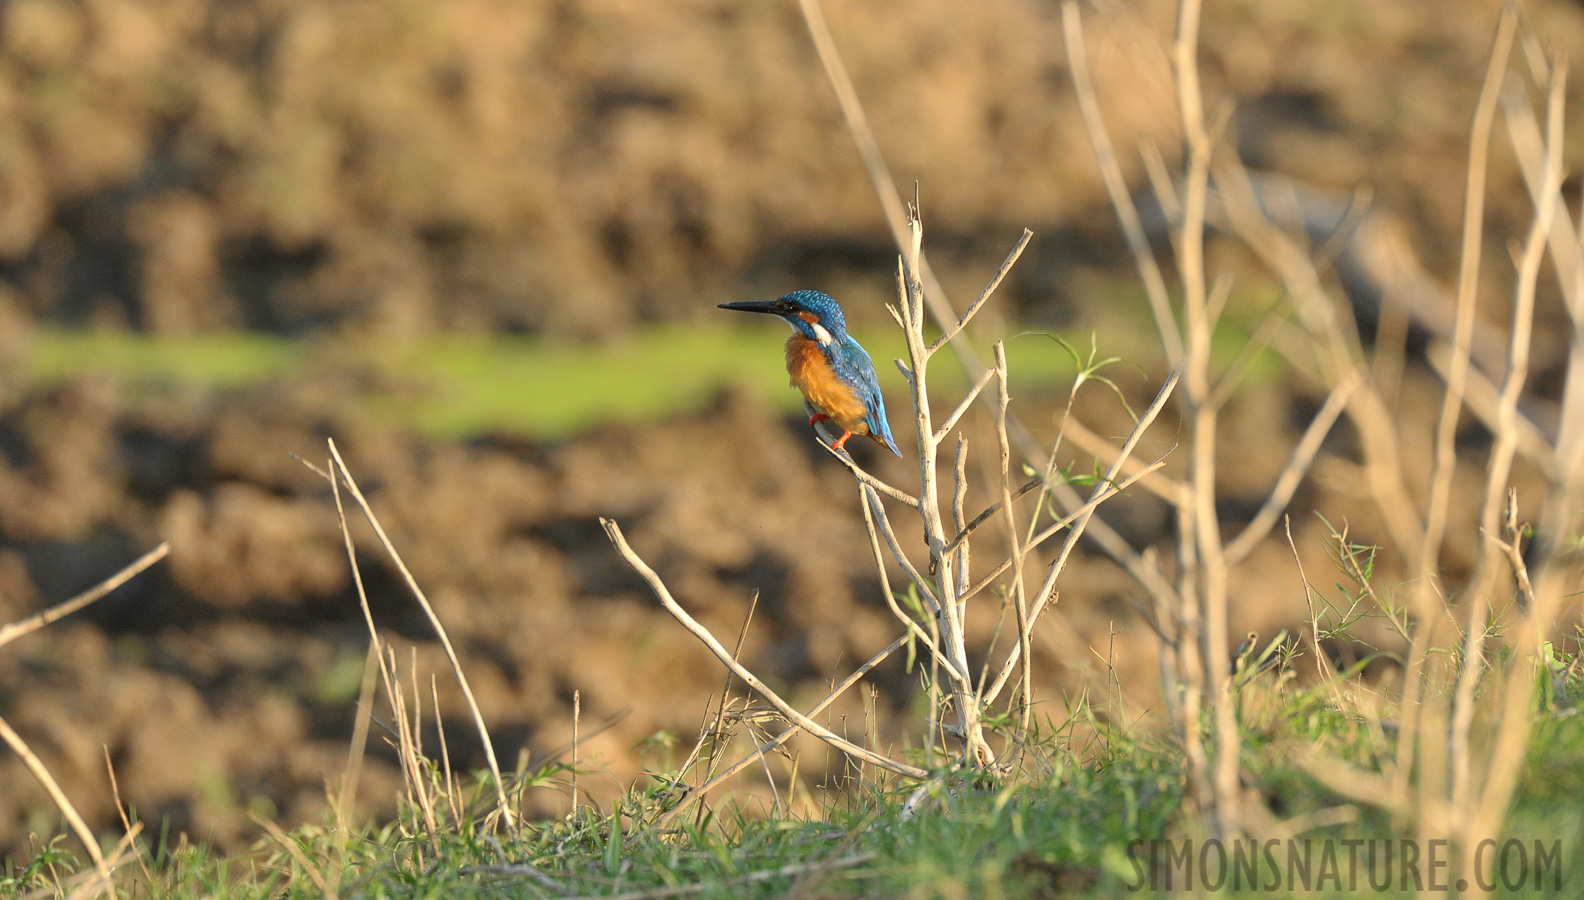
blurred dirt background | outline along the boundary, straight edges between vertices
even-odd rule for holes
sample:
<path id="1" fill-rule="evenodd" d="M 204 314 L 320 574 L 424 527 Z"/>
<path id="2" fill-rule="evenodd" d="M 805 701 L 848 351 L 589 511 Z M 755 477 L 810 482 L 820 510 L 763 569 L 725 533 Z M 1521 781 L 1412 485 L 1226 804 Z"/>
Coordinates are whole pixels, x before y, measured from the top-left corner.
<path id="1" fill-rule="evenodd" d="M 800 425 L 729 390 L 699 416 L 652 426 L 613 426 L 555 444 L 502 434 L 443 444 L 384 426 L 351 405 L 336 379 L 168 394 L 130 405 L 127 386 L 93 376 L 25 390 L 14 369 L 39 325 L 186 334 L 243 329 L 374 342 L 452 331 L 532 333 L 567 341 L 607 341 L 651 323 L 704 321 L 717 302 L 817 286 L 845 301 L 858 332 L 883 326 L 895 252 L 794 3 L 727 0 L 10 0 L 0 15 L 0 622 L 13 621 L 95 583 L 163 539 L 171 558 L 89 611 L 0 650 L 0 712 L 32 743 L 95 825 L 115 823 L 104 753 L 141 818 L 229 846 L 250 836 L 249 810 L 291 821 L 318 815 L 343 770 L 366 642 L 327 485 L 287 455 L 320 460 L 332 434 L 453 634 L 506 763 L 555 748 L 571 735 L 571 694 L 581 691 L 584 726 L 627 714 L 584 748 L 610 769 L 606 793 L 651 763 L 633 746 L 663 728 L 690 740 L 723 673 L 657 607 L 608 546 L 595 518 L 613 515 L 688 607 L 722 636 L 735 635 L 754 589 L 761 601 L 743 656 L 802 699 L 893 638 L 849 480 Z M 1095 308 L 1138 300 L 1069 84 L 1056 2 L 993 0 L 972 4 L 831 0 L 827 14 L 897 179 L 921 184 L 930 258 L 959 305 L 976 292 L 1024 226 L 1037 235 L 982 334 L 1096 322 Z M 1246 0 L 1207 3 L 1201 53 L 1207 96 L 1236 103 L 1231 135 L 1248 163 L 1345 196 L 1365 184 L 1397 239 L 1432 272 L 1454 273 L 1468 125 L 1499 6 L 1496 0 Z M 1103 560 L 1082 555 L 1070 570 L 1035 664 L 1055 716 L 1061 689 L 1105 688 L 1109 658 L 1142 713 L 1157 687 L 1148 633 L 1131 610 L 1132 586 Z M 1173 160 L 1176 118 L 1166 57 L 1174 4 L 1150 0 L 1085 7 L 1091 53 L 1113 137 L 1139 186 L 1141 141 Z M 1228 414 L 1227 515 L 1251 514 L 1319 401 L 1304 385 L 1259 384 Z M 420 672 L 437 671 L 453 757 L 469 768 L 483 760 L 423 618 L 360 524 L 354 530 L 378 621 L 412 642 Z M 1333 437 L 1292 517 L 1312 575 L 1328 566 L 1316 508 L 1366 541 L 1381 533 L 1353 472 L 1354 447 L 1344 426 Z M 1272 542 L 1234 593 L 1238 628 L 1271 633 L 1305 619 L 1291 552 Z M 1498 321 L 1510 271 L 1504 242 L 1526 226 L 1530 205 L 1500 131 L 1494 145 L 1485 292 Z M 18 759 L 0 753 L 0 850 L 14 855 L 58 818 Z M 1524 28 L 1577 59 L 1584 44 L 1584 11 L 1577 2 L 1531 0 Z M 1170 517 L 1146 496 L 1124 498 L 1105 516 L 1133 541 L 1171 546 Z M 913 682 L 897 663 L 881 671 L 880 732 L 901 740 Z M 363 813 L 388 814 L 399 782 L 389 754 L 376 747 L 359 796 Z M 1413 364 L 1402 389 L 1404 421 L 1429 420 L 1439 402 L 1433 377 Z M 1127 419 L 1104 393 L 1085 396 L 1078 415 L 1104 435 L 1125 432 Z M 1134 401 L 1154 393 L 1150 359 L 1118 378 Z M 1023 408 L 1044 436 L 1065 383 Z M 905 484 L 907 463 L 870 456 L 879 473 Z M 861 734 L 858 696 L 840 719 Z M 1169 420 L 1146 450 L 1173 442 Z"/>

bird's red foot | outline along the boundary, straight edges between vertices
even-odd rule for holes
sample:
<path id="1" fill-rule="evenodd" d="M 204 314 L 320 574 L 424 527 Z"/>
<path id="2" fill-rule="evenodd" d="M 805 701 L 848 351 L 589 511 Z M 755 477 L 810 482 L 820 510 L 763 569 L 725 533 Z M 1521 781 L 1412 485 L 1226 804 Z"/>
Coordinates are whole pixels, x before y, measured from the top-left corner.
<path id="1" fill-rule="evenodd" d="M 808 424 L 812 427 L 821 421 L 830 421 L 830 416 L 820 413 L 816 413 L 810 416 Z"/>
<path id="2" fill-rule="evenodd" d="M 844 431 L 842 435 L 835 441 L 831 445 L 832 448 L 838 450 L 844 450 L 844 446 L 846 442 L 854 433 L 850 431 Z"/>

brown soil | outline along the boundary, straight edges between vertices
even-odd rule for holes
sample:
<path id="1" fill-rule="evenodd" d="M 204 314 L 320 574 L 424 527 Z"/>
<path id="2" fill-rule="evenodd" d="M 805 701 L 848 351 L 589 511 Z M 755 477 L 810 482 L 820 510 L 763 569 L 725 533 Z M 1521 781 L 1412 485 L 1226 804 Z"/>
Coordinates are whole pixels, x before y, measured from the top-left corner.
<path id="1" fill-rule="evenodd" d="M 449 328 L 601 337 L 649 320 L 692 318 L 718 301 L 819 285 L 879 317 L 895 254 L 792 3 L 461 0 L 429 5 L 281 0 L 251 3 L 15 0 L 0 13 L 0 361 L 29 320 L 181 333 L 234 327 L 414 334 Z M 722 637 L 736 634 L 754 589 L 762 596 L 743 657 L 805 701 L 897 633 L 880 597 L 850 481 L 801 427 L 731 395 L 700 416 L 646 429 L 609 429 L 554 446 L 503 438 L 440 445 L 377 427 L 347 408 L 335 385 L 284 383 L 228 395 L 176 392 L 131 406 L 118 384 L 89 380 L 27 395 L 0 393 L 0 622 L 12 621 L 90 585 L 164 539 L 171 558 L 90 610 L 0 650 L 0 713 L 30 740 L 97 828 L 116 822 L 103 761 L 107 748 L 125 798 L 144 820 L 233 847 L 250 833 L 250 809 L 290 822 L 317 815 L 344 768 L 366 638 L 327 485 L 287 455 L 321 461 L 332 434 L 453 636 L 505 761 L 559 747 L 570 737 L 572 692 L 581 692 L 585 726 L 631 712 L 583 748 L 615 777 L 585 781 L 607 794 L 640 770 L 633 744 L 662 728 L 690 737 L 722 675 L 705 650 L 667 619 L 606 543 L 596 517 L 614 516 L 683 602 Z M 828 3 L 833 27 L 899 181 L 921 181 L 932 259 L 954 297 L 971 296 L 1023 226 L 1040 235 L 1006 289 L 1007 319 L 1070 320 L 1082 299 L 1104 304 L 1126 267 L 1067 83 L 1057 4 L 1019 0 L 956 4 Z M 1497 4 L 1291 2 L 1208 4 L 1203 53 L 1207 93 L 1238 100 L 1233 136 L 1249 161 L 1342 192 L 1369 182 L 1434 272 L 1453 272 L 1469 119 Z M 1150 708 L 1157 674 L 1132 587 L 1108 562 L 1080 553 L 1037 647 L 1042 697 L 1106 683 L 1109 656 L 1137 714 Z M 1134 175 L 1140 141 L 1171 147 L 1176 129 L 1161 47 L 1171 3 L 1150 0 L 1136 18 L 1089 15 L 1089 37 L 1109 123 Z M 1222 487 L 1229 522 L 1251 514 L 1318 401 L 1299 388 L 1258 388 L 1229 412 Z M 1336 582 L 1315 509 L 1362 541 L 1382 540 L 1342 426 L 1293 506 L 1293 528 L 1311 580 Z M 436 673 L 453 756 L 464 769 L 483 762 L 431 631 L 363 524 L 352 528 L 377 621 L 414 647 L 418 672 Z M 1273 540 L 1233 586 L 1237 632 L 1297 627 L 1306 614 L 1291 551 Z M 1503 240 L 1522 231 L 1529 203 L 1499 133 L 1492 172 L 1486 296 L 1506 296 Z M 55 811 L 15 757 L 0 753 L 0 854 L 58 826 Z M 1106 514 L 1133 541 L 1170 552 L 1170 517 L 1138 491 Z M 878 672 L 880 733 L 898 739 L 917 726 L 906 710 L 914 682 L 895 661 Z M 1528 2 L 1529 22 L 1552 47 L 1584 46 L 1584 16 L 1575 3 Z M 399 777 L 378 740 L 358 795 L 365 813 L 388 813 Z M 1406 434 L 1421 434 L 1440 403 L 1432 379 L 1411 367 L 1401 403 Z M 1117 404 L 1097 391 L 1078 412 L 1105 435 L 1127 430 Z M 1023 412 L 1038 435 L 1054 435 L 1046 396 Z M 905 484 L 907 464 L 864 449 L 880 474 Z M 832 718 L 856 733 L 864 716 L 856 696 Z M 1450 562 L 1466 561 L 1472 529 L 1454 527 Z M 1167 420 L 1148 448 L 1162 453 L 1176 436 Z M 1468 443 L 1466 485 L 1480 467 L 1478 440 Z M 1463 492 L 1454 512 L 1466 524 L 1476 499 Z M 1148 379 L 1132 377 L 1132 399 L 1148 397 Z M 977 421 L 973 447 L 994 446 Z"/>
<path id="2" fill-rule="evenodd" d="M 300 332 L 331 326 L 410 334 L 451 327 L 605 337 L 635 321 L 691 317 L 716 302 L 807 284 L 875 299 L 888 290 L 893 248 L 793 2 L 576 0 L 523 4 L 507 0 L 463 0 L 403 6 L 282 0 L 251 3 L 21 0 L 6 4 L 0 24 L 0 94 L 7 110 L 0 148 L 0 268 L 9 298 L 42 318 L 180 333 L 238 326 Z M 1058 5 L 1038 0 L 988 0 L 972 7 L 871 0 L 829 4 L 831 24 L 898 182 L 920 181 L 934 247 L 949 288 L 972 292 L 1024 226 L 1039 234 L 1038 251 L 1006 291 L 1019 306 L 1072 305 L 1071 267 L 1115 261 L 1114 231 L 1067 76 Z M 1435 271 L 1453 271 L 1470 116 L 1498 6 L 1425 0 L 1345 4 L 1291 1 L 1206 4 L 1201 56 L 1207 96 L 1237 101 L 1232 131 L 1246 160 L 1343 193 L 1369 183 L 1383 205 L 1408 218 Z M 1175 3 L 1154 0 L 1088 13 L 1086 28 L 1102 102 L 1123 163 L 1142 184 L 1141 142 L 1172 152 L 1178 123 L 1165 49 Z M 1530 0 L 1527 21 L 1551 49 L 1584 50 L 1584 16 L 1575 2 Z M 1490 216 L 1497 227 L 1520 228 L 1529 206 L 1501 135 L 1497 135 Z"/>
<path id="3" fill-rule="evenodd" d="M 30 397 L 0 415 L 0 501 L 7 544 L 0 556 L 1 618 L 13 619 L 88 586 L 163 538 L 174 546 L 169 559 L 93 608 L 8 647 L 0 657 L 0 712 L 30 739 L 92 823 L 108 828 L 116 820 L 103 759 L 107 747 L 125 800 L 144 818 L 228 845 L 250 833 L 250 808 L 293 821 L 316 815 L 344 769 L 366 639 L 328 485 L 287 454 L 323 461 L 331 434 L 450 631 L 505 761 L 552 750 L 570 739 L 572 692 L 580 692 L 585 730 L 625 713 L 614 728 L 583 744 L 582 755 L 608 766 L 612 779 L 585 779 L 602 796 L 639 773 L 638 740 L 666 728 L 689 740 L 723 674 L 704 648 L 668 619 L 607 543 L 596 518 L 613 516 L 686 606 L 725 641 L 736 635 L 754 589 L 761 598 L 742 656 L 760 673 L 806 701 L 898 633 L 880 595 L 849 477 L 814 445 L 806 428 L 730 395 L 700 416 L 646 429 L 611 429 L 555 446 L 506 439 L 442 446 L 357 422 L 312 386 L 282 384 L 218 398 L 170 398 L 129 414 L 111 383 L 80 382 Z M 1061 599 L 1041 630 L 1036 661 L 1048 714 L 1060 717 L 1062 693 L 1104 687 L 1108 654 L 1126 691 L 1129 716 L 1149 710 L 1157 685 L 1150 632 L 1134 611 L 1139 592 L 1110 563 L 1081 551 L 1060 583 Z M 451 751 L 460 769 L 482 766 L 482 753 L 428 624 L 362 521 L 352 528 L 376 621 L 415 653 L 420 679 L 436 672 Z M 1256 391 L 1229 415 L 1225 481 L 1228 517 L 1250 514 L 1302 425 L 1285 390 Z M 1338 459 L 1330 459 L 1294 506 L 1294 527 L 1313 579 L 1336 581 L 1314 508 L 1353 526 L 1355 540 L 1378 538 L 1373 513 Z M 1234 587 L 1237 629 L 1273 633 L 1305 622 L 1302 589 L 1287 549 L 1274 541 Z M 51 806 L 14 756 L 0 759 L 0 847 L 55 827 Z M 1137 491 L 1117 501 L 1105 515 L 1133 541 L 1169 549 L 1169 519 L 1160 503 Z M 878 670 L 880 734 L 899 741 L 918 726 L 906 709 L 915 683 L 896 660 Z M 378 742 L 359 794 L 364 812 L 388 814 L 399 782 L 388 749 Z M 1114 397 L 1096 390 L 1078 412 L 1103 434 L 1127 429 Z M 999 600 L 986 595 L 972 635 L 980 648 L 992 637 Z M 879 475 L 907 485 L 907 463 L 860 449 Z M 979 569 L 992 565 L 1005 537 L 989 526 L 979 539 Z M 1152 459 L 1177 439 L 1167 420 L 1140 452 Z M 832 717 L 856 732 L 864 715 L 857 695 Z M 1050 405 L 1035 401 L 1023 412 L 1039 433 Z M 975 447 L 994 446 L 983 422 L 969 424 Z M 1151 385 L 1135 374 L 1128 387 L 1143 400 Z M 804 762 L 805 778 L 819 779 L 818 752 Z M 1350 453 L 1345 428 L 1331 443 L 1344 458 Z M 544 812 L 565 800 L 546 791 Z"/>

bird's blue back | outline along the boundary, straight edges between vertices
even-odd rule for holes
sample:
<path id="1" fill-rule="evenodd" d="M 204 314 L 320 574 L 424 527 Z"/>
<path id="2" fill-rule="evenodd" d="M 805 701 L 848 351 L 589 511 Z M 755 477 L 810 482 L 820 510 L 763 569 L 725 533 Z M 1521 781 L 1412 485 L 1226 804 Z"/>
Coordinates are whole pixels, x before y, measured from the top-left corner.
<path id="1" fill-rule="evenodd" d="M 844 326 L 839 333 L 832 332 L 833 340 L 822 349 L 836 376 L 855 391 L 864 404 L 867 412 L 866 421 L 871 434 L 879 435 L 893 452 L 901 456 L 888 425 L 882 394 L 871 358 L 856 340 L 846 333 Z"/>

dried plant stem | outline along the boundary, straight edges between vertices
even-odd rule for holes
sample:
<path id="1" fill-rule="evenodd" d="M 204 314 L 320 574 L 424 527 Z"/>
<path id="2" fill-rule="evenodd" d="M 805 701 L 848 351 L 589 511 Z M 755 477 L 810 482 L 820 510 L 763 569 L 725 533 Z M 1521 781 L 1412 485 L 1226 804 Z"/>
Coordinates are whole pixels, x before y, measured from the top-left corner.
<path id="1" fill-rule="evenodd" d="M 68 600 L 28 618 L 0 627 L 0 647 L 19 638 L 42 628 L 101 599 L 120 586 L 165 557 L 170 551 L 169 542 L 163 542 L 158 546 L 94 587 Z"/>
<path id="2" fill-rule="evenodd" d="M 714 718 L 707 730 L 701 732 L 700 738 L 688 760 L 679 768 L 678 772 L 686 772 L 692 765 L 707 736 L 714 736 L 705 767 L 705 780 L 712 778 L 716 773 L 720 755 L 726 748 L 726 740 L 721 737 L 724 718 L 734 680 L 732 673 L 728 670 L 724 682 Z M 750 593 L 749 603 L 732 652 L 733 659 L 739 659 L 759 600 L 759 592 L 756 588 Z M 701 823 L 704 810 L 701 806 L 696 826 Z"/>
<path id="3" fill-rule="evenodd" d="M 800 8 L 822 66 L 837 98 L 843 117 L 875 191 L 895 243 L 905 254 L 910 240 L 910 218 L 836 45 L 818 0 L 799 0 Z M 922 301 L 927 301 L 932 316 L 944 331 L 951 329 L 958 318 L 927 261 L 920 257 L 918 265 Z M 949 343 L 971 379 L 980 377 L 986 367 L 968 342 L 954 340 Z"/>
<path id="4" fill-rule="evenodd" d="M 332 892 L 339 888 L 350 849 L 351 837 L 348 821 L 349 812 L 355 808 L 356 795 L 367 745 L 370 716 L 376 682 L 375 678 L 382 655 L 376 642 L 371 642 L 366 653 L 352 733 L 349 743 L 347 761 L 343 770 L 339 794 L 333 799 L 338 830 L 343 838 L 338 844 L 339 851 L 327 877 Z"/>
<path id="5" fill-rule="evenodd" d="M 946 431 L 934 429 L 927 379 L 929 353 L 923 339 L 924 292 L 920 279 L 922 228 L 916 209 L 912 209 L 908 221 L 910 239 L 901 256 L 903 283 L 900 310 L 912 376 L 909 382 L 916 422 L 920 480 L 919 505 L 934 583 L 941 640 L 953 670 L 960 673 L 970 672 L 962 620 L 965 611 L 958 601 L 957 567 L 962 555 L 946 552 L 948 541 L 942 519 L 938 481 L 938 452 Z M 951 678 L 949 696 L 964 745 L 963 764 L 970 766 L 989 765 L 995 758 L 983 735 L 979 708 L 971 678 Z M 893 554 L 911 569 L 904 554 L 893 544 Z M 890 533 L 882 510 L 877 516 Z"/>
<path id="6" fill-rule="evenodd" d="M 577 765 L 578 761 L 578 736 L 580 713 L 580 691 L 574 689 L 573 706 L 573 726 L 571 756 L 572 794 L 574 816 L 579 810 L 578 775 Z"/>
<path id="7" fill-rule="evenodd" d="M 1331 675 L 1330 664 L 1319 642 L 1320 636 L 1317 611 L 1314 600 L 1314 593 L 1303 567 L 1302 560 L 1292 536 L 1289 517 L 1284 516 L 1283 520 L 1285 536 L 1294 558 L 1304 589 L 1305 599 L 1310 621 L 1309 637 L 1312 651 L 1315 656 L 1316 673 L 1322 682 L 1329 682 Z"/>
<path id="8" fill-rule="evenodd" d="M 95 866 L 98 880 L 83 886 L 95 893 L 113 890 L 112 870 L 93 834 L 44 764 L 23 739 L 4 719 L 0 717 L 0 737 L 16 753 L 53 801 L 84 846 Z M 163 542 L 119 572 L 73 598 L 25 619 L 0 627 L 0 646 L 38 630 L 101 599 L 169 554 L 170 544 Z M 111 768 L 110 777 L 120 811 L 119 791 Z M 128 828 L 128 834 L 135 834 L 135 829 Z"/>
<path id="9" fill-rule="evenodd" d="M 1223 552 L 1227 566 L 1236 566 L 1268 535 L 1305 476 L 1322 443 L 1360 382 L 1356 372 L 1349 372 L 1335 387 L 1320 410 L 1316 414 L 1295 448 L 1289 461 L 1278 477 L 1264 504 L 1240 534 L 1227 544 Z"/>
<path id="10" fill-rule="evenodd" d="M 1002 486 L 1001 508 L 1006 521 L 1009 561 L 1012 571 L 1012 596 L 1017 628 L 1017 651 L 1022 663 L 1020 676 L 1021 696 L 1016 705 L 1020 732 L 1026 734 L 1033 704 L 1032 659 L 1031 643 L 1033 622 L 1029 613 L 1023 575 L 1023 565 L 1026 552 L 1020 541 L 1010 484 L 1010 447 L 1006 429 L 1007 409 L 1010 403 L 1005 350 L 1002 341 L 994 345 L 994 371 L 997 381 L 996 425 L 1000 481 Z"/>
<path id="11" fill-rule="evenodd" d="M 1095 486 L 1084 512 L 1074 518 L 1063 546 L 1049 568 L 1044 581 L 1035 595 L 1035 599 L 1027 617 L 1032 627 L 1055 592 L 1055 584 L 1077 542 L 1082 536 L 1098 504 L 1117 492 L 1117 474 L 1172 395 L 1179 381 L 1177 369 L 1172 371 L 1150 405 L 1141 416 L 1115 460 Z M 1014 647 L 985 696 L 987 702 L 993 702 L 1002 689 L 1021 655 L 1021 647 Z M 1038 536 L 1026 546 L 1025 550 L 1038 544 L 1044 537 Z"/>
<path id="12" fill-rule="evenodd" d="M 1483 645 L 1488 630 L 1484 623 L 1499 573 L 1498 561 L 1503 555 L 1500 526 L 1517 441 L 1516 432 L 1517 404 L 1527 378 L 1537 280 L 1558 203 L 1562 176 L 1562 111 L 1567 70 L 1560 63 L 1554 64 L 1548 100 L 1547 145 L 1544 184 L 1521 257 L 1514 295 L 1507 371 L 1500 397 L 1498 424 L 1488 466 L 1481 517 L 1482 553 L 1471 581 L 1463 663 L 1454 703 L 1450 749 L 1453 771 L 1452 804 L 1455 810 L 1466 807 L 1470 788 L 1469 734 L 1474 719 L 1475 687 L 1484 668 Z"/>
<path id="13" fill-rule="evenodd" d="M 1023 252 L 1033 235 L 1032 231 L 1025 228 L 1017 243 L 1004 260 L 999 269 L 985 287 L 979 296 L 956 322 L 944 329 L 942 334 L 926 348 L 928 355 L 932 356 L 957 337 L 999 286 Z"/>
<path id="14" fill-rule="evenodd" d="M 875 509 L 884 512 L 873 492 L 865 491 L 861 505 L 870 539 L 872 553 L 881 582 L 882 590 L 889 608 L 898 620 L 903 623 L 914 638 L 922 642 L 931 652 L 932 658 L 945 660 L 945 656 L 932 636 L 921 628 L 897 603 L 886 568 L 884 556 L 880 547 L 880 538 L 876 523 Z M 954 677 L 968 677 L 963 673 L 953 671 Z M 908 636 L 904 635 L 901 640 L 906 640 Z M 947 660 L 947 667 L 952 664 Z"/>
<path id="15" fill-rule="evenodd" d="M 348 559 L 360 605 L 370 637 L 369 652 L 376 660 L 386 696 L 394 714 L 395 700 L 394 672 L 387 667 L 383 643 L 378 635 L 357 560 L 339 488 L 340 480 L 331 476 L 326 472 L 320 472 L 329 480 Z M 360 722 L 372 715 L 372 707 L 364 706 Z"/>
<path id="16" fill-rule="evenodd" d="M 1415 551 L 1422 539 L 1423 529 L 1415 511 L 1418 506 L 1404 484 L 1401 451 L 1395 418 L 1371 383 L 1357 331 L 1323 289 L 1318 271 L 1306 248 L 1264 217 L 1251 178 L 1233 153 L 1227 152 L 1216 169 L 1217 185 L 1222 195 L 1226 227 L 1256 253 L 1280 279 L 1294 300 L 1294 312 L 1309 336 L 1322 381 L 1334 387 L 1350 376 L 1360 381 L 1347 406 L 1347 413 L 1358 431 L 1364 455 L 1364 473 L 1376 507 L 1396 547 L 1407 555 Z M 1307 370 L 1295 360 L 1299 372 Z"/>
<path id="17" fill-rule="evenodd" d="M 1520 410 L 1509 424 L 1514 433 L 1517 452 L 1553 481 L 1564 477 L 1559 469 L 1558 452 L 1552 446 L 1552 438 Z M 1500 390 L 1477 368 L 1470 366 L 1467 370 L 1463 396 L 1465 409 L 1482 422 L 1491 433 L 1502 427 L 1499 421 Z M 1448 377 L 1453 351 L 1450 344 L 1437 341 L 1426 347 L 1426 357 L 1432 368 L 1444 381 Z M 1565 418 L 1568 406 L 1565 402 L 1561 406 Z"/>
<path id="18" fill-rule="evenodd" d="M 1433 602 L 1433 582 L 1446 519 L 1455 465 L 1455 437 L 1471 357 L 1483 231 L 1485 192 L 1491 137 L 1503 77 L 1506 71 L 1517 23 L 1516 10 L 1510 5 L 1504 5 L 1474 115 L 1471 130 L 1453 347 L 1437 434 L 1423 541 L 1415 569 L 1424 581 L 1416 593 L 1415 604 L 1423 609 Z"/>
<path id="19" fill-rule="evenodd" d="M 1142 279 L 1169 363 L 1175 366 L 1184 354 L 1183 338 L 1173 311 L 1166 285 L 1129 192 L 1102 116 L 1088 65 L 1078 3 L 1074 0 L 1065 0 L 1062 6 L 1064 34 L 1071 75 L 1088 135 L 1110 200 Z"/>
<path id="20" fill-rule="evenodd" d="M 333 439 L 329 439 L 328 445 L 340 475 L 426 615 L 435 631 L 453 670 L 476 725 L 493 779 L 500 811 L 504 821 L 509 825 L 515 821 L 515 813 L 509 806 L 500 769 L 489 733 L 481 712 L 448 634 L 429 601 L 384 530 L 342 459 Z"/>
<path id="21" fill-rule="evenodd" d="M 601 518 L 600 522 L 616 549 L 650 587 L 667 611 L 682 625 L 703 642 L 708 649 L 740 679 L 774 707 L 789 720 L 849 756 L 888 771 L 914 778 L 927 777 L 928 772 L 920 768 L 892 760 L 846 740 L 831 732 L 798 711 L 733 658 L 711 633 L 676 602 L 660 577 L 628 544 L 618 525 L 613 520 Z"/>
<path id="22" fill-rule="evenodd" d="M 98 843 L 93 834 L 44 764 L 17 732 L 15 732 L 4 718 L 0 716 L 0 736 L 22 760 L 25 765 L 48 794 L 83 844 L 94 864 L 101 880 L 108 887 L 111 883 L 111 873 Z"/>
<path id="23" fill-rule="evenodd" d="M 1144 474 L 1149 465 L 1138 460 L 1128 459 L 1119 473 L 1161 499 L 1175 506 L 1183 500 L 1183 485 L 1168 475 L 1156 471 Z M 1119 456 L 1119 449 L 1109 441 L 1073 417 L 1064 422 L 1063 431 L 1075 446 L 1108 465 Z"/>
<path id="24" fill-rule="evenodd" d="M 892 499 L 896 500 L 914 509 L 918 508 L 919 503 L 918 499 L 882 481 L 859 467 L 845 449 L 839 450 L 820 440 L 819 445 L 826 451 L 845 465 L 857 481 Z"/>
<path id="25" fill-rule="evenodd" d="M 1172 58 L 1188 159 L 1183 198 L 1183 219 L 1177 242 L 1177 259 L 1185 294 L 1183 304 L 1186 327 L 1184 415 L 1191 434 L 1188 486 L 1192 507 L 1181 519 L 1192 524 L 1192 541 L 1182 543 L 1189 556 L 1181 561 L 1185 589 L 1190 578 L 1204 608 L 1205 684 L 1211 701 L 1216 748 L 1213 782 L 1217 828 L 1222 837 L 1235 837 L 1243 833 L 1238 763 L 1242 737 L 1236 721 L 1228 673 L 1230 666 L 1227 584 L 1228 571 L 1216 508 L 1215 459 L 1218 412 L 1209 402 L 1214 386 L 1210 368 L 1210 342 L 1216 318 L 1206 294 L 1203 239 L 1212 143 L 1206 128 L 1197 63 L 1200 0 L 1181 0 Z"/>
<path id="26" fill-rule="evenodd" d="M 656 824 L 663 824 L 678 813 L 764 756 L 784 744 L 803 729 L 795 723 L 779 734 L 757 747 L 755 751 L 713 776 L 703 784 L 689 790 L 686 800 L 660 817 Z M 908 640 L 906 635 L 895 640 L 854 671 L 805 714 L 809 718 L 819 715 L 865 676 L 904 644 Z"/>
<path id="27" fill-rule="evenodd" d="M 1436 632 L 1438 598 L 1438 566 L 1456 462 L 1455 437 L 1470 363 L 1476 311 L 1475 304 L 1483 234 L 1483 220 L 1490 142 L 1501 82 L 1506 71 L 1517 23 L 1515 9 L 1504 5 L 1475 111 L 1471 129 L 1460 269 L 1452 354 L 1446 378 L 1446 388 L 1437 429 L 1424 531 L 1411 570 L 1420 577 L 1410 603 L 1423 624 L 1411 647 L 1402 700 L 1402 726 L 1405 739 L 1399 742 L 1394 788 L 1399 795 L 1406 795 L 1419 733 L 1430 735 L 1442 728 L 1439 722 L 1428 722 L 1428 730 L 1420 729 L 1421 693 L 1425 657 Z"/>
<path id="28" fill-rule="evenodd" d="M 1168 709 L 1182 736 L 1192 790 L 1202 811 L 1210 812 L 1216 807 L 1200 732 L 1200 713 L 1205 673 L 1202 663 L 1199 592 L 1191 577 L 1197 570 L 1192 552 L 1193 518 L 1186 513 L 1191 509 L 1190 485 L 1184 485 L 1175 506 L 1178 511 L 1180 572 L 1176 585 L 1169 583 L 1155 563 L 1144 560 L 1110 529 L 1098 528 L 1096 536 L 1109 555 L 1118 560 L 1155 600 L 1159 633 L 1173 636 L 1163 647 L 1163 673 Z M 1166 287 L 1126 187 L 1099 105 L 1087 60 L 1077 0 L 1065 0 L 1062 10 L 1069 67 L 1085 125 L 1118 219 L 1138 266 L 1168 359 L 1184 360 L 1189 352 L 1176 319 Z M 1188 228 L 1187 206 L 1179 206 L 1176 191 L 1161 190 L 1163 205 L 1174 208 L 1186 231 L 1202 232 L 1203 194 L 1199 194 L 1194 228 Z M 1066 486 L 1052 487 L 1052 495 L 1069 508 L 1076 502 L 1076 493 Z M 1197 122 L 1199 134 L 1203 132 L 1202 117 L 1192 116 L 1184 103 L 1184 116 Z M 1200 141 L 1201 165 L 1207 164 L 1208 148 Z M 1203 292 L 1202 265 L 1196 270 L 1199 295 Z M 1194 71 L 1193 66 L 1178 66 L 1179 78 Z M 1197 110 L 1197 91 L 1192 99 Z"/>

